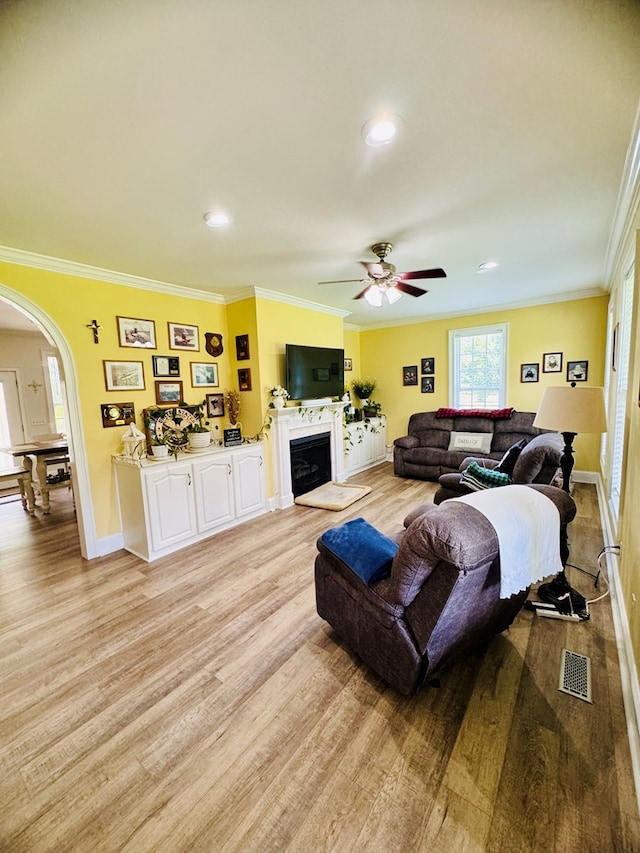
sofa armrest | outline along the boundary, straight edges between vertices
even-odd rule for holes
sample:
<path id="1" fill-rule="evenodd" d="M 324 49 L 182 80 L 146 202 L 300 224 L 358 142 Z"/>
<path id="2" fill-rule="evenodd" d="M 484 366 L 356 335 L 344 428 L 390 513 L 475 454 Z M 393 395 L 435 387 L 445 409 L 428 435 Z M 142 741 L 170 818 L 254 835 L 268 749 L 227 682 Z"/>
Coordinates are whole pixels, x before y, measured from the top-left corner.
<path id="1" fill-rule="evenodd" d="M 420 443 L 418 438 L 416 436 L 408 435 L 394 440 L 394 445 L 401 448 L 408 449 L 418 447 Z"/>
<path id="2" fill-rule="evenodd" d="M 475 462 L 482 467 L 492 470 L 499 464 L 499 460 L 495 460 L 487 457 L 467 457 L 459 464 L 459 472 L 463 472 L 471 462 Z"/>

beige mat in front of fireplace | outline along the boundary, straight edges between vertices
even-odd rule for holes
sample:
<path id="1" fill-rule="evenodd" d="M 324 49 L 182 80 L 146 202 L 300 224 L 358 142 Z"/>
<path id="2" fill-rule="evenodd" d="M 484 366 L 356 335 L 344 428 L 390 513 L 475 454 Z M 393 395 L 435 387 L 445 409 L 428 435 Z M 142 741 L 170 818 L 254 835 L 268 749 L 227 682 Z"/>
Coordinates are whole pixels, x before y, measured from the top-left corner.
<path id="1" fill-rule="evenodd" d="M 309 492 L 295 498 L 295 504 L 335 511 L 342 510 L 371 492 L 371 487 L 365 486 L 352 485 L 329 482 Z"/>

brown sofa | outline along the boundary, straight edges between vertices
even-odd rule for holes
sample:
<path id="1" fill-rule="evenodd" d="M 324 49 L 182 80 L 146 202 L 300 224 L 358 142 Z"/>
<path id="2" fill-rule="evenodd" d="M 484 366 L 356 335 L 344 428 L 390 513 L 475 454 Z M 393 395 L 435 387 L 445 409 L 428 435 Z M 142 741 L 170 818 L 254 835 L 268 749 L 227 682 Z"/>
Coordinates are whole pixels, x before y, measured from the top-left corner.
<path id="1" fill-rule="evenodd" d="M 443 474 L 458 472 L 460 464 L 469 456 L 499 460 L 512 445 L 522 439 L 529 440 L 547 431 L 532 426 L 536 413 L 510 410 L 500 410 L 512 412 L 507 417 L 476 416 L 459 416 L 443 417 L 436 411 L 417 413 L 410 416 L 407 435 L 394 440 L 394 473 L 398 476 L 435 481 Z M 461 433 L 487 433 L 491 435 L 490 450 L 486 454 L 468 450 L 448 450 L 452 432 Z"/>
<path id="2" fill-rule="evenodd" d="M 407 517 L 407 528 L 397 542 L 381 534 L 361 518 L 328 530 L 319 538 L 315 569 L 317 613 L 334 628 L 350 649 L 392 686 L 407 695 L 448 665 L 509 627 L 526 599 L 528 589 L 501 600 L 498 537 L 493 527 L 480 511 L 460 501 L 448 501 L 439 506 L 430 504 Z M 560 515 L 560 538 L 566 542 L 566 526 L 577 512 L 572 496 L 553 486 L 529 486 L 552 500 Z M 563 565 L 567 559 L 566 547 L 562 556 Z M 523 487 L 505 486 L 502 491 Z"/>

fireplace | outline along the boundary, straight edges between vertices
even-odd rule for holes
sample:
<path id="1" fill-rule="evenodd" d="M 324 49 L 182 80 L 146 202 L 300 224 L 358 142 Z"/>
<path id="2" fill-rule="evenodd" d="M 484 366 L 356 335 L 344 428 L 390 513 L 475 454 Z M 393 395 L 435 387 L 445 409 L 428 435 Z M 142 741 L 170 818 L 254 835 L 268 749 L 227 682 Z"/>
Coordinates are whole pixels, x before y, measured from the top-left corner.
<path id="1" fill-rule="evenodd" d="M 270 409 L 273 469 L 274 477 L 274 508 L 284 509 L 293 505 L 291 446 L 291 441 L 329 433 L 330 437 L 330 470 L 328 480 L 340 483 L 345 482 L 343 429 L 342 414 L 345 402 L 312 404 L 302 407 L 288 406 L 281 409 Z"/>
<path id="2" fill-rule="evenodd" d="M 292 490 L 294 497 L 304 494 L 331 480 L 331 436 L 330 432 L 326 432 L 290 440 L 290 447 Z"/>

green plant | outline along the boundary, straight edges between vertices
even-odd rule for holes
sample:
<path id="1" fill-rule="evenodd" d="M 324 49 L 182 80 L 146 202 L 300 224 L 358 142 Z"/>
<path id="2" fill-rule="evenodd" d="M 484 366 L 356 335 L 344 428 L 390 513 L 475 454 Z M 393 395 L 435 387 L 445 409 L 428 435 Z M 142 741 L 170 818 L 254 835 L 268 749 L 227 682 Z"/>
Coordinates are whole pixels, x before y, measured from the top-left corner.
<path id="1" fill-rule="evenodd" d="M 360 400 L 367 400 L 376 388 L 377 386 L 377 380 L 373 378 L 363 378 L 361 379 L 356 379 L 352 380 L 352 387 L 355 393 Z"/>
<path id="2" fill-rule="evenodd" d="M 381 404 L 369 398 L 367 404 L 364 408 L 367 415 L 369 416 L 378 416 L 382 408 Z M 372 415 L 371 412 L 375 413 Z"/>

